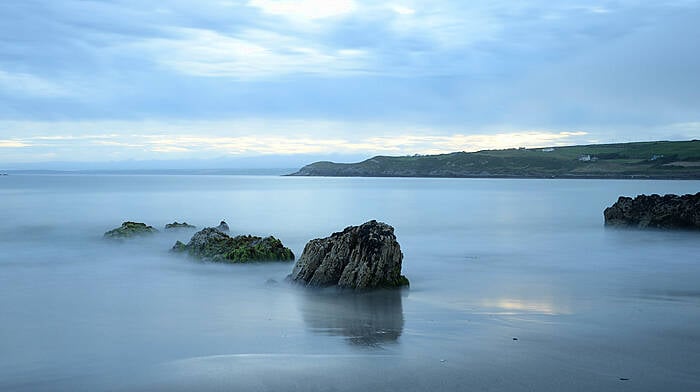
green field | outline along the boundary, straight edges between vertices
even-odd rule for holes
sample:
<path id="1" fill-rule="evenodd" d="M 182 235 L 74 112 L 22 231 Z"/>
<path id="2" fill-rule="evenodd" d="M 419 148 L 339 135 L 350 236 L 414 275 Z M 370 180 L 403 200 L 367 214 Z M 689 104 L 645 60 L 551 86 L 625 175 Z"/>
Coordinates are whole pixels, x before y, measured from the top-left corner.
<path id="1" fill-rule="evenodd" d="M 700 140 L 686 141 L 662 141 L 524 149 L 488 150 L 473 152 L 459 152 L 437 155 L 392 157 L 386 156 L 377 156 L 358 163 L 344 164 L 329 162 L 317 162 L 304 167 L 291 175 L 304 176 L 353 176 L 376 177 L 501 177 L 524 178 L 638 178 L 661 179 L 700 179 Z"/>

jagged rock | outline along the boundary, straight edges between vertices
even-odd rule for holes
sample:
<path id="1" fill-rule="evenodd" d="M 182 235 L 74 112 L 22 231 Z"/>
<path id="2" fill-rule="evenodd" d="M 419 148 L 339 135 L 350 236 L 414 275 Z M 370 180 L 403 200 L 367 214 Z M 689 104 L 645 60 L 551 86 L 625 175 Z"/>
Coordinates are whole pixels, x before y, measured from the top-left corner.
<path id="1" fill-rule="evenodd" d="M 187 222 L 180 223 L 176 221 L 172 223 L 170 223 L 165 225 L 165 230 L 187 229 L 196 229 L 196 226 L 185 223 Z"/>
<path id="2" fill-rule="evenodd" d="M 127 221 L 128 222 L 123 222 L 121 226 L 112 230 L 108 231 L 104 233 L 104 238 L 113 239 L 121 239 L 133 237 L 138 236 L 148 235 L 159 232 L 158 230 L 151 226 L 149 226 L 144 223 Z"/>
<path id="3" fill-rule="evenodd" d="M 230 229 L 229 228 L 228 224 L 224 221 L 222 220 L 218 226 L 217 225 L 216 229 L 223 232 L 229 232 Z"/>
<path id="4" fill-rule="evenodd" d="M 656 194 L 648 195 L 640 195 L 634 198 L 626 197 L 620 197 L 614 205 L 605 209 L 604 214 L 606 226 L 622 226 L 642 228 L 661 228 L 700 229 L 700 192 L 695 194 L 688 194 L 680 196 L 671 194 L 661 196 Z"/>
<path id="5" fill-rule="evenodd" d="M 343 288 L 360 289 L 407 286 L 409 283 L 407 278 L 401 274 L 402 260 L 403 256 L 392 226 L 373 220 L 358 226 L 351 226 L 326 238 L 316 239 L 309 241 L 288 279 L 293 282 L 315 287 L 337 286 Z"/>
<path id="6" fill-rule="evenodd" d="M 291 250 L 283 246 L 281 241 L 271 236 L 264 238 L 248 235 L 231 237 L 217 228 L 205 228 L 195 234 L 187 244 L 177 241 L 172 250 L 178 252 L 186 252 L 192 256 L 209 261 L 229 263 L 238 263 L 262 261 L 290 261 L 295 259 Z"/>

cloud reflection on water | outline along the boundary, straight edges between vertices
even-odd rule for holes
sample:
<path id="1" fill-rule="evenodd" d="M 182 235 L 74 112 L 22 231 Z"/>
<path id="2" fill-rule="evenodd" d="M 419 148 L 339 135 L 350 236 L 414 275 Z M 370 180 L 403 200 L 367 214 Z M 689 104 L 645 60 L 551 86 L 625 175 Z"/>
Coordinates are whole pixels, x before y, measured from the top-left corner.
<path id="1" fill-rule="evenodd" d="M 560 304 L 556 304 L 553 300 L 541 299 L 534 300 L 518 298 L 497 298 L 493 299 L 485 299 L 479 304 L 485 308 L 495 308 L 502 311 L 514 314 L 527 313 L 533 313 L 547 315 L 553 315 L 570 314 L 571 310 L 567 306 Z"/>

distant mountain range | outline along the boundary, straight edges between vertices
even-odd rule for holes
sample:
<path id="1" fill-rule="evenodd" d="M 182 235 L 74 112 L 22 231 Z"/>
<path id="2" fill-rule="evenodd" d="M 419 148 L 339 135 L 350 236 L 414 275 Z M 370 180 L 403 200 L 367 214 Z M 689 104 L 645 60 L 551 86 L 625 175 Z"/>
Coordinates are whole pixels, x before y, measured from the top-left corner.
<path id="1" fill-rule="evenodd" d="M 310 164 L 289 175 L 298 176 L 386 177 L 461 177 L 484 178 L 583 178 L 700 179 L 700 140 L 686 141 L 667 141 L 588 145 L 544 148 L 526 148 L 499 150 L 486 150 L 474 152 L 459 152 L 437 155 L 393 156 L 377 156 L 358 163 L 336 163 L 325 161 Z"/>

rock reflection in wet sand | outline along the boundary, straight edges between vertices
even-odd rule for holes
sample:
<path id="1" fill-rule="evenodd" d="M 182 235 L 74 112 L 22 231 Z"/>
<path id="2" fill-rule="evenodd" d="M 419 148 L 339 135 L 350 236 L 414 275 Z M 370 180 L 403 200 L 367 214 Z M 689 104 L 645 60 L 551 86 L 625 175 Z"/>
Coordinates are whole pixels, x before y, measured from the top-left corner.
<path id="1" fill-rule="evenodd" d="M 314 290 L 303 294 L 300 308 L 306 325 L 312 332 L 334 336 L 344 336 L 351 345 L 370 347 L 380 347 L 385 344 L 396 343 L 403 331 L 404 321 L 402 305 L 402 295 L 406 295 L 406 291 L 398 290 L 384 290 L 368 292 L 350 292 L 330 290 Z"/>

